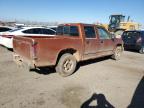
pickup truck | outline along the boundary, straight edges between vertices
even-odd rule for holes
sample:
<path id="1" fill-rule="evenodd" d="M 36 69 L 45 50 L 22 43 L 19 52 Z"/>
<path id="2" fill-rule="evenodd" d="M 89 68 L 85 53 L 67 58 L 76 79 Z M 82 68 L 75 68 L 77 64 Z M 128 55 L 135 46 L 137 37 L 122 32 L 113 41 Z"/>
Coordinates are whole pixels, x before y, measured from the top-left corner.
<path id="1" fill-rule="evenodd" d="M 57 72 L 62 76 L 68 76 L 72 74 L 76 69 L 77 63 L 80 61 L 97 58 L 105 56 L 110 56 L 114 59 L 116 60 L 120 59 L 121 54 L 123 50 L 123 44 L 122 39 L 118 39 L 112 36 L 106 29 L 101 26 L 92 24 L 72 23 L 68 23 L 70 24 L 60 24 L 57 29 L 57 34 L 53 36 L 44 36 L 46 37 L 40 36 L 14 36 L 13 39 L 14 61 L 19 64 L 27 64 L 30 68 L 36 68 L 50 66 L 54 66 Z"/>

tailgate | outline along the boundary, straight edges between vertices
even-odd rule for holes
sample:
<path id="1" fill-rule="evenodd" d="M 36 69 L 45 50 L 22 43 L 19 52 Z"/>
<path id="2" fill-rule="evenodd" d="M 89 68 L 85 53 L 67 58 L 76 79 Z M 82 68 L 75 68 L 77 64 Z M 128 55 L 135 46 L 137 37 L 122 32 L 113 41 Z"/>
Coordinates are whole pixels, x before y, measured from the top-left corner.
<path id="1" fill-rule="evenodd" d="M 23 59 L 28 60 L 28 61 L 33 59 L 34 55 L 33 52 L 34 54 L 33 50 L 33 47 L 32 47 L 34 44 L 34 39 L 26 37 L 14 36 L 13 39 L 13 49 L 16 54 L 17 55 L 21 56 Z"/>

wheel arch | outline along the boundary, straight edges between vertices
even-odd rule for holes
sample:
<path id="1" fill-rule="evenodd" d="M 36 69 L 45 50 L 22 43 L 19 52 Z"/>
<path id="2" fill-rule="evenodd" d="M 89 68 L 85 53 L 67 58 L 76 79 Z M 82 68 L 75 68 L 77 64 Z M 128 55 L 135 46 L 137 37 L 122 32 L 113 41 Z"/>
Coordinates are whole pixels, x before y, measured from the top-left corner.
<path id="1" fill-rule="evenodd" d="M 67 53 L 71 54 L 75 57 L 77 61 L 80 61 L 80 56 L 79 51 L 75 50 L 77 49 L 71 48 L 66 48 L 68 49 L 64 49 L 59 52 L 57 56 L 56 64 L 56 66 L 58 62 L 62 55 Z"/>
<path id="2" fill-rule="evenodd" d="M 119 43 L 119 44 L 116 45 L 116 47 L 121 46 L 123 45 Z"/>

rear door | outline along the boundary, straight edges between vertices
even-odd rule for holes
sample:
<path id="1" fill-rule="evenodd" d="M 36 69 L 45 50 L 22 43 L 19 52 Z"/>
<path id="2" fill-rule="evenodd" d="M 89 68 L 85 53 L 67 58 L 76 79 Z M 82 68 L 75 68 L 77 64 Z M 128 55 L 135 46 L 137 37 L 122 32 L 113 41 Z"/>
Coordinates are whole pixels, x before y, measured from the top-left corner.
<path id="1" fill-rule="evenodd" d="M 99 41 L 97 37 L 96 31 L 95 30 L 95 26 L 90 25 L 86 25 L 84 26 L 84 30 L 85 34 L 84 32 L 85 36 L 85 44 L 84 42 L 85 48 L 84 55 L 85 59 L 88 59 L 96 56 L 97 51 L 98 53 L 99 47 Z"/>
<path id="2" fill-rule="evenodd" d="M 105 55 L 106 53 L 106 55 L 110 53 L 112 53 L 113 50 L 115 46 L 114 41 L 114 39 L 112 39 L 110 33 L 105 30 L 105 29 L 101 27 L 97 27 L 98 33 L 99 34 L 100 46 L 99 52 L 102 52 L 100 53 Z"/>

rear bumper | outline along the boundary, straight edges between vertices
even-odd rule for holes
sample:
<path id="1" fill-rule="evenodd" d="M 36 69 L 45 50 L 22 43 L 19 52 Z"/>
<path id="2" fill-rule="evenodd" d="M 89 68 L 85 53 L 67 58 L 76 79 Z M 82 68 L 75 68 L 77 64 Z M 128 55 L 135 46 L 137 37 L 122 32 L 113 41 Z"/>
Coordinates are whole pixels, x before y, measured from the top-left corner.
<path id="1" fill-rule="evenodd" d="M 18 66 L 22 67 L 26 66 L 30 69 L 28 70 L 33 69 L 37 68 L 36 67 L 34 63 L 32 62 L 27 61 L 29 60 L 25 60 L 20 56 L 16 54 L 13 54 L 13 60 Z"/>

